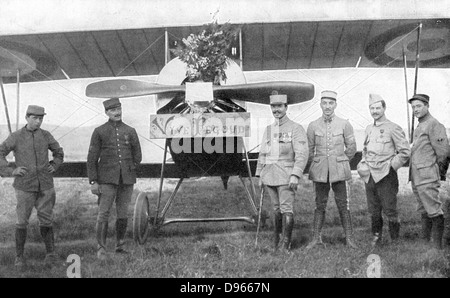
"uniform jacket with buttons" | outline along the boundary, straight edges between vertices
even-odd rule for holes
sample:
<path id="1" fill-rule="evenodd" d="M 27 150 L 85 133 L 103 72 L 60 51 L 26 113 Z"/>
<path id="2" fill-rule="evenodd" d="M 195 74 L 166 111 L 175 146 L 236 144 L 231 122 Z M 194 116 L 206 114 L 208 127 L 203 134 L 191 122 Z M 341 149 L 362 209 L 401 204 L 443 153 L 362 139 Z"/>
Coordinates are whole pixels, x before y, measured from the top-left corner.
<path id="1" fill-rule="evenodd" d="M 445 177 L 448 167 L 448 157 L 450 149 L 445 127 L 429 113 L 418 120 L 419 122 L 417 127 L 414 132 L 412 148 L 411 149 L 410 178 L 415 185 L 420 185 L 437 181 L 439 181 L 441 176 Z"/>
<path id="2" fill-rule="evenodd" d="M 352 126 L 349 121 L 333 115 L 330 117 L 322 117 L 310 123 L 307 130 L 308 143 L 309 147 L 309 159 L 311 163 L 309 174 L 309 179 L 318 182 L 325 182 L 329 181 L 331 183 L 339 181 L 349 180 L 352 178 L 349 161 L 353 158 L 356 152 L 356 143 Z"/>
<path id="3" fill-rule="evenodd" d="M 266 185 L 273 186 L 288 185 L 291 174 L 301 178 L 308 159 L 308 148 L 306 134 L 304 128 L 299 124 L 291 120 L 286 115 L 271 125 L 267 126 L 263 135 L 255 176 L 261 176 L 262 182 Z"/>
<path id="4" fill-rule="evenodd" d="M 89 181 L 96 181 L 100 184 L 110 184 L 119 185 L 120 179 L 123 184 L 134 184 L 136 181 L 136 169 L 142 160 L 142 156 L 140 144 L 136 130 L 121 121 L 116 122 L 109 120 L 108 122 L 95 129 L 92 135 L 87 160 L 87 170 Z"/>
<path id="5" fill-rule="evenodd" d="M 14 188 L 24 191 L 36 192 L 50 189 L 54 187 L 53 178 L 53 174 L 48 172 L 48 165 L 51 164 L 56 171 L 63 162 L 64 156 L 63 150 L 50 132 L 39 128 L 34 131 L 27 130 L 26 126 L 21 129 L 11 134 L 0 146 L 0 168 L 8 175 L 12 175 L 13 168 L 7 167 L 8 163 L 6 157 L 10 152 L 14 152 L 14 155 L 16 167 L 26 167 L 27 171 L 25 175 L 21 176 L 15 176 L 13 184 Z M 53 160 L 49 161 L 48 150 L 52 152 L 53 156 Z"/>
<path id="6" fill-rule="evenodd" d="M 369 167 L 370 172 L 376 184 L 389 173 L 390 167 L 397 171 L 401 167 L 408 161 L 410 154 L 410 148 L 403 129 L 398 125 L 387 119 L 380 121 L 376 121 L 374 124 L 368 125 L 365 131 L 365 139 L 363 153 L 363 158 Z M 367 177 L 367 182 L 370 177 Z"/>

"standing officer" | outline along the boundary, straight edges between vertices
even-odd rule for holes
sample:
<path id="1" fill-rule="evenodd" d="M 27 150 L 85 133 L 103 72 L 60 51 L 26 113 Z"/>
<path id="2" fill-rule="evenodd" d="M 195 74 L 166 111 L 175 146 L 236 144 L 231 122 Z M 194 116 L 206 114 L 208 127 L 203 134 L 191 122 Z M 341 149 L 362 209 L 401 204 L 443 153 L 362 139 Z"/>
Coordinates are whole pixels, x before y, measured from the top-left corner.
<path id="1" fill-rule="evenodd" d="M 118 253 L 125 253 L 124 247 L 125 241 L 124 242 L 127 226 L 128 208 L 133 190 L 133 186 L 136 182 L 136 170 L 142 159 L 140 143 L 135 129 L 122 122 L 122 111 L 121 104 L 118 98 L 112 98 L 103 102 L 106 114 L 109 118 L 108 122 L 95 129 L 92 135 L 87 160 L 87 169 L 89 181 L 91 185 L 91 192 L 99 197 L 99 208 L 96 227 L 96 233 L 98 245 L 97 257 L 101 260 L 106 260 L 106 242 L 108 226 L 108 218 L 114 201 L 115 201 L 117 214 L 116 227 L 116 246 L 115 251 Z"/>
<path id="2" fill-rule="evenodd" d="M 429 113 L 429 96 L 424 94 L 415 94 L 409 101 L 413 110 L 414 116 L 418 118 L 418 125 L 414 132 L 413 141 L 411 151 L 410 178 L 412 185 L 412 189 L 418 201 L 418 206 L 417 210 L 421 213 L 422 227 L 422 235 L 425 240 L 429 241 L 432 233 L 433 242 L 436 248 L 440 249 L 442 246 L 442 239 L 444 227 L 444 220 L 441 200 L 439 198 L 439 194 L 440 180 L 445 181 L 448 164 L 449 145 L 445 127 Z"/>
<path id="3" fill-rule="evenodd" d="M 371 214 L 372 230 L 373 235 L 372 246 L 374 246 L 381 243 L 383 225 L 382 210 L 387 217 L 389 222 L 389 231 L 391 240 L 398 240 L 400 231 L 400 223 L 398 218 L 397 201 L 398 188 L 399 184 L 398 179 L 397 170 L 401 167 L 408 161 L 410 154 L 409 144 L 401 127 L 387 119 L 385 115 L 386 108 L 386 104 L 380 95 L 374 94 L 369 94 L 369 106 L 371 115 L 374 119 L 374 123 L 367 126 L 365 133 L 365 137 L 362 161 L 358 166 L 358 171 L 365 182 L 366 193 L 369 212 Z M 366 167 L 367 171 L 361 170 Z"/>
<path id="4" fill-rule="evenodd" d="M 308 250 L 318 244 L 322 244 L 321 233 L 323 224 L 325 220 L 325 214 L 328 197 L 330 189 L 330 183 L 335 195 L 336 203 L 346 237 L 346 244 L 352 248 L 357 248 L 352 238 L 353 233 L 350 213 L 349 208 L 349 202 L 347 195 L 346 181 L 352 178 L 349 161 L 352 159 L 356 152 L 356 143 L 352 127 L 348 120 L 337 117 L 334 112 L 337 105 L 336 101 L 337 93 L 333 91 L 323 91 L 321 95 L 321 101 L 320 105 L 323 112 L 322 117 L 310 123 L 307 130 L 308 143 L 309 147 L 309 160 L 311 164 L 309 172 L 309 177 L 314 183 L 316 195 L 316 208 L 314 213 L 313 234 L 313 239 L 307 247 Z"/>
<path id="5" fill-rule="evenodd" d="M 293 210 L 293 204 L 298 184 L 307 162 L 308 154 L 308 149 L 306 135 L 305 131 L 302 126 L 289 119 L 286 114 L 288 106 L 287 101 L 287 95 L 270 95 L 270 102 L 272 113 L 275 118 L 275 122 L 271 125 L 267 126 L 263 135 L 255 176 L 261 178 L 260 183 L 265 185 L 271 199 L 274 211 L 274 219 L 275 237 L 274 239 L 275 249 L 277 249 L 280 241 L 280 234 L 283 233 L 284 249 L 290 250 L 292 230 L 294 225 Z"/>
<path id="6" fill-rule="evenodd" d="M 63 162 L 64 154 L 59 144 L 49 132 L 40 128 L 46 111 L 42 106 L 29 105 L 26 112 L 26 126 L 10 135 L 0 146 L 0 167 L 5 169 L 3 171 L 15 177 L 13 184 L 17 201 L 17 220 L 15 233 L 16 251 L 15 266 L 21 268 L 25 266 L 24 250 L 27 234 L 28 221 L 35 206 L 40 228 L 40 233 L 44 241 L 46 249 L 45 261 L 50 262 L 56 261 L 53 227 L 53 208 L 55 204 L 56 197 L 53 180 L 53 174 Z M 8 168 L 6 157 L 12 151 L 14 153 L 16 168 Z M 53 160 L 49 162 L 48 149 L 53 153 Z"/>

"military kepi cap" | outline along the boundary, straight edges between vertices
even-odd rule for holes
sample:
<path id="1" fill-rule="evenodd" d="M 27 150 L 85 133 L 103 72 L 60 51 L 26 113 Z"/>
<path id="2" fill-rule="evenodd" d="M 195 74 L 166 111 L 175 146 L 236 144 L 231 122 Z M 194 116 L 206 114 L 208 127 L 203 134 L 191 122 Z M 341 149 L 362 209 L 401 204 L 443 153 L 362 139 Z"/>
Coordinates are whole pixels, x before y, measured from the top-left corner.
<path id="1" fill-rule="evenodd" d="M 29 105 L 26 112 L 27 115 L 32 115 L 41 116 L 46 115 L 44 107 L 39 106 L 35 105 Z"/>
<path id="2" fill-rule="evenodd" d="M 375 103 L 382 101 L 383 99 L 380 95 L 376 94 L 369 94 L 369 106 L 370 106 Z"/>
<path id="3" fill-rule="evenodd" d="M 429 103 L 429 96 L 425 94 L 415 94 L 410 100 L 409 98 L 409 103 L 411 103 L 411 101 L 415 100 L 419 100 L 425 103 Z"/>
<path id="4" fill-rule="evenodd" d="M 121 105 L 119 98 L 111 98 L 109 99 L 104 101 L 103 103 L 105 110 L 108 110 L 113 108 L 120 107 Z"/>
<path id="5" fill-rule="evenodd" d="M 278 94 L 274 95 L 270 95 L 270 104 L 287 104 L 287 95 L 281 94 Z"/>
<path id="6" fill-rule="evenodd" d="M 321 95 L 321 99 L 331 99 L 336 101 L 337 99 L 337 93 L 334 91 L 329 90 L 326 90 L 322 91 Z"/>

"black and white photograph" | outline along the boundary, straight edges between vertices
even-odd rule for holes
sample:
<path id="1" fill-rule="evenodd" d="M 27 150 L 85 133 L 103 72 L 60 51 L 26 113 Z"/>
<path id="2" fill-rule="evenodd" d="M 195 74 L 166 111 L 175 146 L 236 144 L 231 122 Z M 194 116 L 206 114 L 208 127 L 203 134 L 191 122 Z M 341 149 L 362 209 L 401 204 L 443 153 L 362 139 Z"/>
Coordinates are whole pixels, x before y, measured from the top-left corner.
<path id="1" fill-rule="evenodd" d="M 296 278 L 419 279 L 450 278 L 450 2 L 446 0 L 167 0 L 0 0 L 0 278 L 140 278 L 165 279 L 170 294 L 274 294 L 286 279 L 293 290 Z"/>

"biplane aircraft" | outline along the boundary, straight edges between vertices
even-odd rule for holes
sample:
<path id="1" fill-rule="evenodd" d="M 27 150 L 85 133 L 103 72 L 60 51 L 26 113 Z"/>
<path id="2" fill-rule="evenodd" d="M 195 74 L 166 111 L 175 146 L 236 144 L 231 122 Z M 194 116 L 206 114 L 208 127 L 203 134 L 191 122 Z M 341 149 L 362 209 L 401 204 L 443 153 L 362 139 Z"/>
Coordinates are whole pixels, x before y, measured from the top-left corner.
<path id="1" fill-rule="evenodd" d="M 14 6 L 11 2 L 2 9 L 0 21 L 0 70 L 5 119 L 1 118 L 0 136 L 3 140 L 13 127 L 9 111 L 16 111 L 16 130 L 22 122 L 21 113 L 27 104 L 41 104 L 48 110 L 45 123 L 66 150 L 66 161 L 55 177 L 86 177 L 85 158 L 92 128 L 104 121 L 101 99 L 120 96 L 125 112 L 124 121 L 136 127 L 143 142 L 144 162 L 140 169 L 139 178 L 160 178 L 158 198 L 142 191 L 136 200 L 133 229 L 135 241 L 143 245 L 150 229 L 177 222 L 201 222 L 234 220 L 256 223 L 261 208 L 257 203 L 256 189 L 251 178 L 256 167 L 258 145 L 265 126 L 271 118 L 268 100 L 272 92 L 287 93 L 291 101 L 288 113 L 292 119 L 304 125 L 321 115 L 317 94 L 324 89 L 335 89 L 338 93 L 337 114 L 350 120 L 356 131 L 362 131 L 371 121 L 367 106 L 368 93 L 379 93 L 386 99 L 388 116 L 410 131 L 415 126 L 409 116 L 407 99 L 415 93 L 428 93 L 431 98 L 431 112 L 449 128 L 450 60 L 450 4 L 444 0 L 411 3 L 407 0 L 391 1 L 352 0 L 264 1 L 211 1 L 126 1 L 73 1 L 63 4 L 59 1 L 22 2 Z M 183 83 L 187 66 L 170 52 L 190 33 L 198 33 L 204 24 L 210 22 L 214 12 L 219 20 L 240 26 L 239 35 L 230 47 L 226 81 L 219 85 L 200 87 Z M 192 177 L 219 176 L 226 187 L 229 176 L 240 176 L 252 210 L 250 216 L 225 218 L 166 218 L 166 214 L 183 180 Z M 242 130 L 216 135 L 200 134 L 180 135 L 180 124 L 209 121 L 212 117 L 221 124 L 225 118 L 242 121 Z M 224 144 L 223 152 L 179 152 L 172 144 L 195 146 L 196 139 L 219 148 Z M 162 210 L 160 206 L 164 178 L 178 178 L 178 183 Z M 189 100 L 205 90 L 211 100 Z M 158 200 L 156 210 L 149 210 L 149 200 Z M 354 170 L 360 158 L 360 152 L 350 163 Z M 362 136 L 357 134 L 358 147 L 362 145 Z M 225 146 L 231 143 L 231 153 Z"/>

